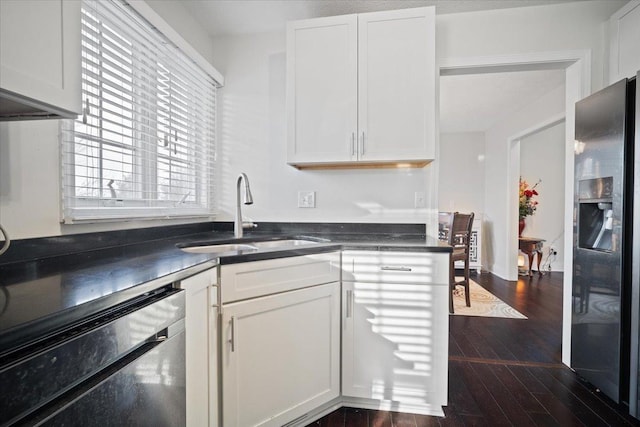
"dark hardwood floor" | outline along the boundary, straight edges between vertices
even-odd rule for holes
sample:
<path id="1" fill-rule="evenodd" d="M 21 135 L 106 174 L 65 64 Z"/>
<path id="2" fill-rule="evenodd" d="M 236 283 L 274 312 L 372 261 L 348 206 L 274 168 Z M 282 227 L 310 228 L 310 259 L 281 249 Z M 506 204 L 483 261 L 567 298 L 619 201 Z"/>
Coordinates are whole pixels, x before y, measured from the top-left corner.
<path id="1" fill-rule="evenodd" d="M 516 282 L 504 281 L 487 272 L 471 278 L 529 318 L 527 320 L 458 316 L 450 316 L 449 403 L 444 409 L 445 417 L 433 417 L 392 412 L 347 408 L 340 409 L 309 425 L 328 427 L 415 427 L 440 426 L 639 426 L 638 422 L 621 411 L 617 405 L 585 384 L 568 368 L 561 363 L 562 317 L 562 272 L 524 277 Z"/>

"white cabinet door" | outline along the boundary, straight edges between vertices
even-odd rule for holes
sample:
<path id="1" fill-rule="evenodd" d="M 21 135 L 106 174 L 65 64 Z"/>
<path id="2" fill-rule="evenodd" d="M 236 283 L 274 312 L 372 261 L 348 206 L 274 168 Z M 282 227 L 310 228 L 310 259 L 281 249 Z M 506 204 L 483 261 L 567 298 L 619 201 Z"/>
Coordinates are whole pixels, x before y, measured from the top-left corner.
<path id="1" fill-rule="evenodd" d="M 440 285 L 371 283 L 363 282 L 343 282 L 343 305 L 342 396 L 378 400 L 382 407 L 397 410 L 439 413 L 447 401 L 448 337 L 448 287 Z"/>
<path id="2" fill-rule="evenodd" d="M 634 0 L 628 3 L 611 17 L 610 22 L 610 83 L 612 84 L 624 78 L 630 78 L 635 76 L 640 70 L 640 1 Z"/>
<path id="3" fill-rule="evenodd" d="M 358 15 L 358 37 L 359 97 L 358 108 L 359 140 L 359 160 L 367 162 L 380 161 L 410 161 L 435 159 L 435 121 L 436 96 L 435 35 L 435 14 L 433 8 L 418 8 L 362 14 Z"/>
<path id="4" fill-rule="evenodd" d="M 6 95 L 18 95 L 29 98 L 36 105 L 45 105 L 50 112 L 71 117 L 81 113 L 81 49 L 80 40 L 81 32 L 80 1 L 51 0 L 47 1 L 35 0 L 1 0 L 0 5 L 0 91 Z"/>
<path id="5" fill-rule="evenodd" d="M 339 395 L 340 387 L 340 322 L 339 283 L 332 283 L 270 296 L 224 305 L 222 319 L 222 372 L 223 422 L 224 427 L 282 426 Z"/>
<path id="6" fill-rule="evenodd" d="M 187 425 L 191 427 L 217 426 L 216 418 L 218 411 L 213 408 L 210 412 L 210 403 L 217 404 L 217 387 L 215 371 L 217 367 L 217 359 L 215 349 L 215 314 L 212 310 L 211 301 L 212 286 L 216 281 L 216 269 L 214 268 L 180 281 L 180 287 L 186 291 L 186 311 L 185 320 L 186 342 L 185 347 L 186 369 L 186 417 Z M 214 381 L 210 382 L 212 373 Z"/>
<path id="7" fill-rule="evenodd" d="M 356 159 L 355 141 L 357 128 L 357 19 L 355 15 L 341 16 L 290 22 L 287 29 L 287 97 L 288 163 L 324 163 Z"/>

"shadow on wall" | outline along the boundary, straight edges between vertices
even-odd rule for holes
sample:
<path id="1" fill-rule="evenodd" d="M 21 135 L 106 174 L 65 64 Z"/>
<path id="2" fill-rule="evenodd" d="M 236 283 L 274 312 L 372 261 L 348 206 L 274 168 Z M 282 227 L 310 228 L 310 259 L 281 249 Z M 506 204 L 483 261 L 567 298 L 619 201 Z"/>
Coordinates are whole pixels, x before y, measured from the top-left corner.
<path id="1" fill-rule="evenodd" d="M 495 260 L 494 257 L 493 245 L 493 241 L 494 231 L 493 222 L 489 219 L 485 215 L 482 226 L 482 254 L 483 258 L 481 262 L 485 269 L 489 271 L 492 271 Z"/>

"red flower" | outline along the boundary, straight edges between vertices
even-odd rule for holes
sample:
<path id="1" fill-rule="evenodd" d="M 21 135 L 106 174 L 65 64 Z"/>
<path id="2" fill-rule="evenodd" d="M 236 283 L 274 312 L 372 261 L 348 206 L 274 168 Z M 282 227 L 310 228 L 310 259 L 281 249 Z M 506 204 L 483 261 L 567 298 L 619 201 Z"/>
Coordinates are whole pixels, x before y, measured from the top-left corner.
<path id="1" fill-rule="evenodd" d="M 534 185 L 531 187 L 521 176 L 519 183 L 519 218 L 522 219 L 530 215 L 534 214 L 536 210 L 538 205 L 538 201 L 531 199 L 539 194 L 536 190 L 537 185 L 542 181 L 540 180 Z"/>

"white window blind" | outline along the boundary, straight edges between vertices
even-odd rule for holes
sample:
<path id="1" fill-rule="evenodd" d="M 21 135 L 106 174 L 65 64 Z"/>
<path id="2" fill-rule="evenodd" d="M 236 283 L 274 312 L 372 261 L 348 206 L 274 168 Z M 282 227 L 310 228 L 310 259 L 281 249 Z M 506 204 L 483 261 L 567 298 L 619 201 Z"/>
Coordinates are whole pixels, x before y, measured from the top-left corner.
<path id="1" fill-rule="evenodd" d="M 62 151 L 63 221 L 69 223 L 80 221 L 139 218 L 161 218 L 183 216 L 212 216 L 214 212 L 216 81 L 126 4 L 118 0 L 84 0 L 82 4 L 82 87 L 84 114 L 74 121 L 62 123 L 61 141 Z"/>

